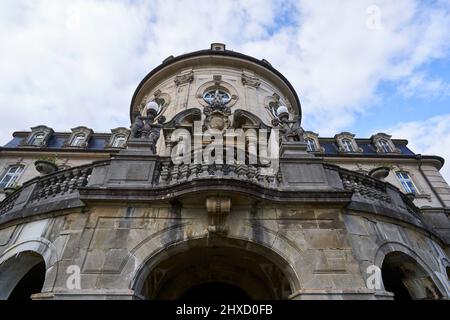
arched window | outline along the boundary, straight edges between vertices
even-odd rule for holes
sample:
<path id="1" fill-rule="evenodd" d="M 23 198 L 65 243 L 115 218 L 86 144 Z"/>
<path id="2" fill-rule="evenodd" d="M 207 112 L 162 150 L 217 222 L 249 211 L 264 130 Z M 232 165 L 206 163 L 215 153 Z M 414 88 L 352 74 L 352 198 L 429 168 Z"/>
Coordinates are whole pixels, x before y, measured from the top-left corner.
<path id="1" fill-rule="evenodd" d="M 402 185 L 406 193 L 411 193 L 415 194 L 417 193 L 417 189 L 414 184 L 409 174 L 409 173 L 402 171 L 395 172 L 398 179 Z"/>
<path id="2" fill-rule="evenodd" d="M 45 135 L 44 133 L 36 133 L 31 139 L 29 144 L 34 146 L 38 146 L 42 145 L 43 141 L 44 141 Z"/>
<path id="3" fill-rule="evenodd" d="M 307 145 L 307 151 L 313 152 L 316 151 L 316 145 L 314 140 L 310 138 L 306 138 L 305 141 Z"/>
<path id="4" fill-rule="evenodd" d="M 83 143 L 85 139 L 85 135 L 83 134 L 80 134 L 76 135 L 73 139 L 72 144 L 71 142 L 71 146 L 79 147 Z"/>
<path id="5" fill-rule="evenodd" d="M 342 145 L 345 151 L 348 152 L 354 152 L 353 146 L 351 141 L 348 139 L 343 139 L 342 141 Z"/>
<path id="6" fill-rule="evenodd" d="M 126 137 L 123 135 L 119 135 L 114 138 L 114 143 L 113 141 L 112 147 L 116 148 L 120 148 L 124 146 L 126 141 Z"/>
<path id="7" fill-rule="evenodd" d="M 12 165 L 14 166 L 10 166 L 0 179 L 0 189 L 8 188 L 13 186 L 20 176 L 22 174 L 24 167 L 20 165 Z"/>
<path id="8" fill-rule="evenodd" d="M 382 139 L 381 138 L 378 142 L 379 145 L 382 151 L 387 153 L 392 152 L 391 147 L 390 147 L 388 142 L 386 140 Z"/>

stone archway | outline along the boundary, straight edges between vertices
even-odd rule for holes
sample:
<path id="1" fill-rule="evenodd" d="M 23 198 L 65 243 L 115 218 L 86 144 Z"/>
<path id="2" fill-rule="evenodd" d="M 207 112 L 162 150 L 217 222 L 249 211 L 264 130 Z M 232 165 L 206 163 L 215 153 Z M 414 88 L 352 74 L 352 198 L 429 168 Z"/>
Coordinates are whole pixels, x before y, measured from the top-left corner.
<path id="1" fill-rule="evenodd" d="M 394 300 L 428 299 L 439 299 L 443 296 L 435 284 L 430 274 L 412 257 L 402 252 L 395 251 L 387 254 L 384 258 L 383 263 L 381 268 L 383 283 L 385 290 L 394 293 Z"/>
<path id="2" fill-rule="evenodd" d="M 30 300 L 32 294 L 40 293 L 44 285 L 46 272 L 46 265 L 42 256 L 34 252 L 29 251 L 21 252 L 0 264 L 0 300 Z"/>
<path id="3" fill-rule="evenodd" d="M 213 237 L 186 241 L 172 246 L 149 258 L 138 274 L 132 287 L 136 292 L 149 299 L 166 299 L 170 300 L 183 298 L 191 300 L 197 298 L 203 300 L 207 298 L 211 300 L 242 299 L 287 299 L 295 288 L 295 274 L 287 262 L 275 252 L 269 249 L 247 241 L 220 237 Z"/>

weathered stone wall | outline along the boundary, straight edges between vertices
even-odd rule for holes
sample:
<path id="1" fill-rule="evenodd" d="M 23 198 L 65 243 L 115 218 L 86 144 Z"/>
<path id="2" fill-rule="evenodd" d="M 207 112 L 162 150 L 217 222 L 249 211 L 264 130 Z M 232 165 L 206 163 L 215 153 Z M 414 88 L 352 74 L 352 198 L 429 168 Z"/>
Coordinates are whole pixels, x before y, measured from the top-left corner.
<path id="1" fill-rule="evenodd" d="M 141 298 L 140 293 L 131 290 L 147 260 L 177 244 L 194 239 L 208 237 L 208 216 L 205 207 L 193 204 L 175 210 L 171 204 L 161 203 L 149 205 L 128 206 L 106 205 L 93 205 L 85 212 L 74 212 L 63 215 L 0 229 L 0 264 L 22 251 L 35 251 L 43 256 L 48 268 L 43 293 L 35 298 Z M 228 234 L 222 237 L 243 240 L 247 243 L 255 243 L 277 253 L 285 261 L 279 262 L 292 270 L 296 278 L 291 280 L 292 299 L 348 299 L 386 297 L 385 293 L 367 289 L 365 283 L 367 266 L 371 264 L 381 266 L 384 255 L 391 251 L 402 251 L 413 257 L 429 271 L 443 295 L 450 295 L 449 287 L 445 272 L 445 263 L 449 260 L 438 243 L 419 230 L 413 230 L 411 226 L 384 220 L 358 212 L 345 212 L 341 208 L 329 206 L 293 205 L 261 205 L 256 208 L 245 204 L 236 204 L 227 218 Z M 81 270 L 81 291 L 67 289 L 67 267 L 77 265 Z"/>

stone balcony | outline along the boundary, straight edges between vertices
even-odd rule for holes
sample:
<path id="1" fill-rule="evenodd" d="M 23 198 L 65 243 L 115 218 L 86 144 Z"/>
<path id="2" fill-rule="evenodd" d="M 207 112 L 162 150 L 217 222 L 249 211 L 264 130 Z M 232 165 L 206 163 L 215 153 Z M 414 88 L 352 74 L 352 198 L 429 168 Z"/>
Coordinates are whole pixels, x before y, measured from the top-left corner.
<path id="1" fill-rule="evenodd" d="M 254 165 L 200 164 L 176 165 L 168 157 L 131 155 L 126 153 L 118 156 L 109 161 L 103 161 L 59 171 L 49 175 L 30 180 L 0 203 L 0 225 L 16 223 L 20 220 L 32 220 L 45 215 L 61 215 L 68 208 L 83 208 L 88 201 L 147 202 L 158 200 L 171 201 L 182 195 L 201 194 L 212 192 L 223 194 L 239 193 L 255 199 L 284 203 L 335 203 L 349 211 L 384 216 L 414 225 L 435 236 L 435 232 L 425 221 L 420 211 L 406 195 L 389 183 L 333 165 L 323 164 L 320 158 L 312 156 L 302 156 L 297 158 L 290 156 L 280 158 L 280 167 L 278 173 L 270 176 L 261 174 L 262 166 Z"/>

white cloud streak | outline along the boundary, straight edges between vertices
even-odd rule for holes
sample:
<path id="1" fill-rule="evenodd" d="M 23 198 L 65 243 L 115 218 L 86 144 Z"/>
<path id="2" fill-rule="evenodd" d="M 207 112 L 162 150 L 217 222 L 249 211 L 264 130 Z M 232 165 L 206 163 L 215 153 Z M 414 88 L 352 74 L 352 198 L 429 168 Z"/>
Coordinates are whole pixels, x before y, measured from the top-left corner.
<path id="1" fill-rule="evenodd" d="M 424 120 L 426 121 L 415 121 L 400 123 L 394 127 L 386 130 L 385 131 L 395 136 L 402 137 L 409 141 L 408 147 L 418 153 L 430 155 L 439 155 L 448 160 L 450 159 L 450 114 L 437 116 Z M 450 181 L 450 165 L 447 160 L 441 172 L 446 181 Z"/>

